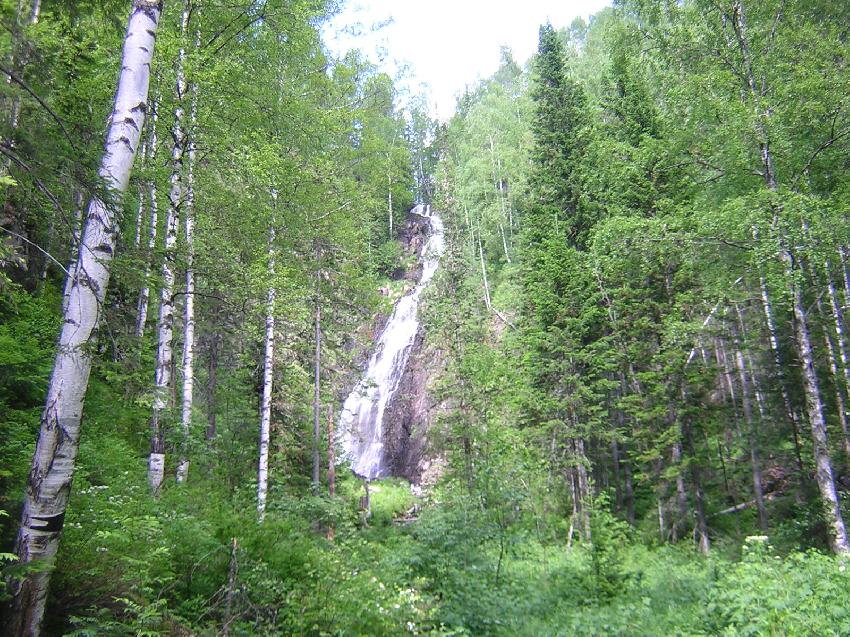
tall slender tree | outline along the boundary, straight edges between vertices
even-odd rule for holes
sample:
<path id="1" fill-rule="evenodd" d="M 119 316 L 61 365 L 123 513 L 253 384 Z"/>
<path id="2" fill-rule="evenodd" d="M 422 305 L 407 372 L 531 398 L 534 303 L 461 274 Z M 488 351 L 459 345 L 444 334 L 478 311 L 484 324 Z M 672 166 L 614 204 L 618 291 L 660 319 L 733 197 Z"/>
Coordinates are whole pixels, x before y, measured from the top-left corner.
<path id="1" fill-rule="evenodd" d="M 34 637 L 40 633 L 54 558 L 59 546 L 79 442 L 82 409 L 91 369 L 90 340 L 100 318 L 116 242 L 121 195 L 126 191 L 144 123 L 150 76 L 150 68 L 162 6 L 160 0 L 133 0 L 121 58 L 121 66 L 112 114 L 100 167 L 100 176 L 107 185 L 107 198 L 92 198 L 88 205 L 79 254 L 70 287 L 37 445 L 32 464 L 16 546 L 17 556 L 23 565 L 43 561 L 43 566 L 33 569 L 24 578 L 13 583 L 14 607 L 9 634 Z"/>

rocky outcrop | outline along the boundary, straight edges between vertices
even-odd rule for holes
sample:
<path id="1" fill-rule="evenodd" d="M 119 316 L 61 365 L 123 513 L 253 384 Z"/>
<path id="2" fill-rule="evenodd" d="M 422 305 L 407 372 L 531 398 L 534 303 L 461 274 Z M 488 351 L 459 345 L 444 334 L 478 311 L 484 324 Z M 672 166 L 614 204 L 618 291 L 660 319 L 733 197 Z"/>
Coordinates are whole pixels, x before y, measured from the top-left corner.
<path id="1" fill-rule="evenodd" d="M 433 400 L 429 392 L 429 384 L 438 366 L 438 361 L 431 350 L 426 345 L 426 335 L 421 326 L 413 345 L 408 362 L 397 391 L 387 406 L 384 417 L 384 449 L 386 461 L 392 475 L 404 478 L 416 484 L 420 482 L 423 475 L 433 463 L 428 444 L 428 434 L 432 425 Z"/>

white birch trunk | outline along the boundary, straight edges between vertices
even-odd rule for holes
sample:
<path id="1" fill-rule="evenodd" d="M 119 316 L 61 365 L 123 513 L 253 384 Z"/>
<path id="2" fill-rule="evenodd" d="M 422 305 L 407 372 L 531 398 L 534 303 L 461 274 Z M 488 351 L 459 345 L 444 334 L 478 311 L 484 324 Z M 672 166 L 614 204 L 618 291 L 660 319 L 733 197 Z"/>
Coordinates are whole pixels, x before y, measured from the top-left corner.
<path id="1" fill-rule="evenodd" d="M 503 221 L 499 221 L 499 228 L 506 260 L 507 263 L 512 263 L 509 252 L 506 234 L 504 228 L 504 221 L 510 221 L 507 212 L 504 194 L 502 186 L 503 182 L 501 174 L 501 163 L 495 154 L 495 147 L 492 135 L 488 135 L 491 164 L 493 168 L 493 173 L 494 185 L 496 192 Z"/>
<path id="2" fill-rule="evenodd" d="M 844 374 L 839 368 L 839 362 L 833 337 L 828 328 L 824 327 L 823 331 L 824 343 L 826 347 L 831 375 L 832 375 L 835 392 L 836 406 L 838 410 L 839 422 L 843 433 L 845 453 L 850 454 L 850 438 L 848 438 L 848 421 L 847 406 L 844 391 Z M 816 308 L 819 315 L 825 319 L 826 317 L 819 295 L 816 299 Z"/>
<path id="3" fill-rule="evenodd" d="M 801 290 L 794 282 L 794 258 L 787 246 L 781 246 L 781 254 L 791 289 L 793 310 L 796 320 L 796 333 L 803 371 L 804 385 L 808 411 L 813 440 L 816 465 L 816 479 L 826 510 L 831 528 L 830 542 L 835 553 L 847 552 L 850 548 L 838 498 L 829 452 L 827 430 L 819 384 L 814 364 L 814 357 L 809 328 L 808 317 Z"/>
<path id="4" fill-rule="evenodd" d="M 590 505 L 591 507 L 590 486 L 587 470 L 587 466 L 588 462 L 584 446 L 584 440 L 581 438 L 575 438 L 573 442 L 576 458 L 576 473 L 578 481 L 579 501 L 581 518 L 585 541 L 592 542 L 591 528 L 590 523 Z"/>
<path id="5" fill-rule="evenodd" d="M 839 246 L 838 251 L 840 259 L 844 285 L 844 309 L 846 310 L 850 305 L 850 268 L 847 261 L 849 257 L 847 248 L 844 246 Z"/>
<path id="6" fill-rule="evenodd" d="M 140 187 L 138 192 L 139 198 L 136 220 L 134 240 L 134 248 L 139 248 L 141 245 L 141 239 L 145 207 L 145 195 L 144 188 Z M 145 154 L 144 145 L 140 153 Z"/>
<path id="7" fill-rule="evenodd" d="M 13 608 L 7 630 L 12 635 L 37 636 L 40 632 L 51 573 L 50 562 L 57 554 L 78 448 L 83 403 L 91 368 L 89 341 L 98 322 L 109 279 L 109 270 L 115 247 L 120 195 L 126 191 L 145 117 L 150 68 L 161 9 L 160 1 L 134 0 L 131 7 L 113 110 L 99 172 L 112 196 L 107 202 L 94 197 L 88 205 L 80 252 L 70 288 L 36 449 L 28 480 L 16 551 L 22 565 L 43 560 L 47 568 L 34 569 L 13 584 Z"/>
<path id="8" fill-rule="evenodd" d="M 829 453 L 823 403 L 815 368 L 807 312 L 800 287 L 794 282 L 795 258 L 787 244 L 784 236 L 780 236 L 780 258 L 784 266 L 796 322 L 796 344 L 803 370 L 804 387 L 814 446 L 816 466 L 816 479 L 832 529 L 831 542 L 833 550 L 838 553 L 850 550 L 835 483 Z M 778 187 L 769 137 L 768 122 L 771 110 L 763 107 L 762 100 L 768 88 L 764 76 L 759 84 L 754 74 L 747 33 L 747 23 L 743 0 L 734 0 L 733 7 L 736 27 L 735 34 L 744 64 L 749 92 L 752 98 L 756 122 L 757 139 L 762 163 L 762 172 L 767 189 L 776 192 Z M 778 222 L 779 209 L 774 209 L 774 227 Z"/>
<path id="9" fill-rule="evenodd" d="M 150 293 L 150 280 L 151 260 L 156 247 L 158 219 L 157 188 L 155 179 L 151 179 L 147 184 L 148 190 L 149 223 L 147 252 L 145 262 L 143 280 L 137 304 L 137 315 L 135 335 L 138 339 L 142 337 L 146 327 Z M 158 119 L 157 114 L 158 101 L 155 97 L 151 103 L 148 131 L 148 157 L 151 164 L 155 163 L 158 142 L 156 128 Z"/>
<path id="10" fill-rule="evenodd" d="M 389 235 L 389 239 L 392 240 L 394 236 L 393 225 L 393 211 L 392 188 L 392 176 L 388 169 L 387 181 L 388 179 L 388 215 Z M 388 163 L 390 160 L 388 155 L 388 157 Z"/>
<path id="11" fill-rule="evenodd" d="M 163 410 L 167 408 L 170 389 L 172 384 L 174 304 L 174 264 L 178 227 L 178 211 L 170 204 L 165 221 L 164 256 L 163 258 L 159 313 L 157 324 L 157 348 L 154 395 L 151 422 L 151 445 L 149 459 L 148 478 L 150 487 L 154 493 L 158 493 L 164 479 L 165 457 L 164 431 L 161 420 Z"/>
<path id="12" fill-rule="evenodd" d="M 507 263 L 512 263 L 509 252 L 506 236 L 503 223 L 499 223 L 499 228 L 502 240 L 504 253 Z"/>
<path id="13" fill-rule="evenodd" d="M 327 474 L 328 478 L 329 496 L 334 499 L 336 492 L 336 440 L 334 428 L 334 418 L 333 407 L 329 405 L 327 414 L 328 418 L 328 469 Z"/>
<path id="14" fill-rule="evenodd" d="M 766 531 L 768 527 L 768 521 L 762 479 L 760 455 L 758 445 L 756 428 L 752 404 L 752 394 L 750 380 L 743 352 L 740 343 L 736 343 L 735 352 L 735 358 L 741 386 L 743 414 L 747 425 L 751 460 L 751 466 L 753 482 L 753 490 L 756 503 L 760 527 L 762 531 Z"/>
<path id="15" fill-rule="evenodd" d="M 481 240 L 480 227 L 479 225 L 478 240 L 478 248 L 483 281 L 485 305 L 489 311 L 492 307 L 491 303 L 491 299 L 484 258 L 483 255 L 483 249 Z"/>
<path id="16" fill-rule="evenodd" d="M 318 496 L 319 492 L 320 472 L 320 407 L 322 338 L 321 325 L 321 303 L 320 290 L 321 270 L 317 268 L 316 275 L 315 326 L 314 380 L 313 415 L 312 479 L 312 486 L 313 494 Z M 320 256 L 318 248 L 316 255 L 318 261 Z"/>
<path id="17" fill-rule="evenodd" d="M 825 271 L 836 338 L 836 346 L 840 361 L 840 370 L 844 383 L 845 394 L 850 396 L 850 356 L 847 341 L 844 315 L 832 275 L 830 260 L 825 261 Z M 842 417 L 845 450 L 850 454 L 850 441 L 848 437 L 847 422 L 850 416 L 846 411 L 846 405 L 842 405 L 843 412 Z"/>
<path id="18" fill-rule="evenodd" d="M 189 466 L 188 451 L 190 445 L 194 382 L 195 315 L 194 306 L 195 297 L 194 246 L 193 236 L 195 195 L 194 190 L 194 167 L 196 159 L 195 129 L 197 122 L 197 84 L 193 83 L 191 89 L 192 97 L 190 111 L 188 141 L 185 213 L 184 218 L 184 234 L 186 246 L 186 256 L 184 317 L 182 409 L 181 420 L 183 440 L 176 478 L 178 482 L 185 482 L 188 477 Z M 184 11 L 184 27 L 188 29 L 189 5 Z M 196 32 L 195 47 L 199 47 L 200 33 Z"/>
<path id="19" fill-rule="evenodd" d="M 144 220 L 145 198 L 144 186 L 143 185 L 138 188 L 139 199 L 136 217 L 134 239 L 134 248 L 138 249 L 140 247 Z M 140 157 L 140 161 L 143 169 L 146 163 L 147 147 L 147 141 L 143 139 L 139 153 Z"/>
<path id="20" fill-rule="evenodd" d="M 174 292 L 176 247 L 180 213 L 183 208 L 184 189 L 183 178 L 185 139 L 184 123 L 185 113 L 183 105 L 187 87 L 185 76 L 185 48 L 180 45 L 176 73 L 174 121 L 172 129 L 172 164 L 170 180 L 169 205 L 166 218 L 165 239 L 159 314 L 157 326 L 158 338 L 154 395 L 151 423 L 151 441 L 148 474 L 149 484 L 153 493 L 158 494 L 164 479 L 165 461 L 164 427 L 161 421 L 162 413 L 166 407 L 169 390 L 174 388 L 173 368 L 174 364 L 173 339 L 174 331 Z M 190 13 L 188 3 L 184 8 L 181 21 L 181 32 L 184 38 L 187 32 Z"/>
<path id="21" fill-rule="evenodd" d="M 268 265 L 271 282 L 267 295 L 266 330 L 265 338 L 264 357 L 263 391 L 261 401 L 258 477 L 257 506 L 259 520 L 263 521 L 265 515 L 268 485 L 268 466 L 270 435 L 271 409 L 274 371 L 275 315 L 276 289 L 274 284 L 275 262 L 275 252 L 274 248 L 275 230 L 273 223 L 269 232 Z"/>

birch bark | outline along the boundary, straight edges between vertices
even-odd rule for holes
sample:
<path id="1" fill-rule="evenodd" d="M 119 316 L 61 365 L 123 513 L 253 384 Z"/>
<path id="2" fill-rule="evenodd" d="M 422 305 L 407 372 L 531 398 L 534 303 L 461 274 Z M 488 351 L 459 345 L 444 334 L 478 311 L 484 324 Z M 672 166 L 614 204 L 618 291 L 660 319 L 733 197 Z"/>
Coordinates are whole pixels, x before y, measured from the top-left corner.
<path id="1" fill-rule="evenodd" d="M 816 478 L 831 526 L 831 544 L 834 552 L 847 552 L 850 548 L 841 511 L 829 453 L 827 431 L 823 404 L 820 397 L 819 381 L 816 373 L 807 312 L 799 285 L 793 283 L 795 262 L 789 249 L 782 247 L 782 257 L 786 270 L 786 275 L 792 283 L 792 300 L 793 310 L 796 320 L 796 332 L 802 366 L 809 418 L 813 437 L 816 466 Z"/>
<path id="2" fill-rule="evenodd" d="M 158 228 L 158 210 L 157 199 L 158 193 L 155 179 L 151 178 L 148 184 L 149 228 L 147 249 L 142 286 L 140 290 L 137 305 L 137 317 L 135 334 L 138 339 L 144 335 L 147 320 L 150 292 L 150 273 L 152 256 L 156 247 Z M 157 112 L 158 100 L 154 97 L 151 102 L 147 144 L 148 152 L 148 157 L 150 164 L 154 164 L 156 159 L 158 138 L 156 128 L 158 119 Z"/>
<path id="3" fill-rule="evenodd" d="M 768 521 L 762 481 L 761 464 L 752 400 L 752 388 L 740 340 L 736 333 L 735 357 L 741 389 L 741 398 L 744 417 L 747 427 L 748 442 L 750 449 L 753 490 L 756 503 L 760 527 L 762 531 L 766 531 L 768 527 Z"/>
<path id="4" fill-rule="evenodd" d="M 138 205 L 135 226 L 134 240 L 133 244 L 136 249 L 140 248 L 143 228 L 145 205 L 145 198 L 144 185 L 140 185 L 138 189 L 139 200 Z M 144 171 L 147 161 L 147 139 L 143 138 L 141 143 L 141 147 L 139 151 L 139 160 Z"/>
<path id="5" fill-rule="evenodd" d="M 265 516 L 268 484 L 268 465 L 270 434 L 271 407 L 274 367 L 275 315 L 276 289 L 274 284 L 275 262 L 276 253 L 274 248 L 275 234 L 274 221 L 269 231 L 268 258 L 268 268 L 271 281 L 267 294 L 266 329 L 264 349 L 264 367 L 260 425 L 258 475 L 257 507 L 259 520 L 263 521 Z M 275 202 L 277 197 L 273 195 Z"/>
<path id="6" fill-rule="evenodd" d="M 824 407 L 814 363 L 808 315 L 800 285 L 795 279 L 798 264 L 785 236 L 779 226 L 780 205 L 774 205 L 773 226 L 779 236 L 779 256 L 784 268 L 795 321 L 796 345 L 802 367 L 806 402 L 812 434 L 816 467 L 816 479 L 831 528 L 830 542 L 835 553 L 850 551 L 834 478 L 828 444 Z M 747 33 L 747 19 L 743 0 L 733 0 L 731 24 L 742 61 L 746 88 L 753 106 L 756 138 L 760 153 L 764 183 L 769 191 L 776 193 L 778 188 L 768 126 L 771 110 L 762 103 L 768 91 L 768 84 L 764 75 L 758 80 L 756 76 Z M 724 14 L 724 21 L 730 16 Z"/>
<path id="7" fill-rule="evenodd" d="M 312 462 L 312 490 L 314 495 L 319 495 L 320 477 L 320 441 L 321 433 L 320 429 L 321 369 L 322 342 L 321 319 L 321 301 L 320 292 L 321 268 L 317 264 L 316 276 L 316 287 L 314 327 L 315 331 L 314 376 L 313 419 Z M 316 252 L 316 259 L 318 264 L 321 257 L 320 251 L 317 245 Z"/>
<path id="8" fill-rule="evenodd" d="M 840 359 L 840 370 L 835 370 L 842 372 L 844 384 L 844 394 L 839 387 L 837 388 L 838 394 L 842 399 L 846 396 L 850 396 L 850 355 L 848 349 L 844 314 L 832 275 L 831 262 L 827 259 L 824 266 L 827 280 L 830 302 L 835 330 L 837 348 Z M 848 422 L 850 415 L 847 411 L 846 400 L 842 400 L 839 405 L 845 452 L 850 456 L 850 435 L 848 435 Z M 836 373 L 836 383 L 839 377 Z"/>
<path id="9" fill-rule="evenodd" d="M 21 565 L 43 560 L 47 568 L 34 569 L 12 584 L 13 606 L 7 630 L 11 635 L 36 636 L 40 633 L 51 573 L 50 565 L 58 550 L 79 442 L 82 409 L 91 367 L 88 343 L 98 322 L 107 287 L 117 234 L 118 201 L 127 188 L 145 117 L 150 68 L 161 10 L 160 0 L 134 0 L 131 6 L 113 109 L 99 172 L 112 196 L 106 201 L 94 197 L 88 205 L 80 250 L 70 287 L 38 440 L 28 480 L 16 548 Z"/>
<path id="10" fill-rule="evenodd" d="M 169 389 L 174 390 L 174 356 L 173 347 L 174 325 L 174 295 L 176 248 L 179 220 L 185 197 L 183 178 L 186 137 L 184 126 L 185 113 L 184 103 L 187 87 L 185 76 L 185 48 L 181 43 L 176 70 L 174 121 L 172 129 L 172 161 L 170 181 L 169 204 L 166 219 L 166 231 L 163 264 L 163 282 L 161 290 L 158 323 L 158 341 L 155 380 L 154 399 L 151 422 L 151 438 L 148 473 L 149 484 L 153 493 L 158 494 L 164 479 L 165 463 L 165 445 L 162 413 L 166 406 Z M 190 4 L 186 2 L 181 19 L 181 36 L 185 41 L 190 14 Z"/>
<path id="11" fill-rule="evenodd" d="M 483 253 L 483 249 L 481 240 L 480 225 L 479 226 L 477 238 L 479 256 L 483 282 L 485 304 L 488 310 L 492 308 L 490 292 Z"/>
<path id="12" fill-rule="evenodd" d="M 823 332 L 824 342 L 827 352 L 830 370 L 833 380 L 835 391 L 836 406 L 838 411 L 839 421 L 843 435 L 845 453 L 850 454 L 850 437 L 848 437 L 848 429 L 847 406 L 845 396 L 844 373 L 839 368 L 839 361 L 833 336 L 828 328 L 824 325 Z M 826 320 L 825 312 L 820 297 L 816 297 L 815 307 L 818 314 Z"/>
<path id="13" fill-rule="evenodd" d="M 197 84 L 193 82 L 191 86 L 191 100 L 187 149 L 186 199 L 184 210 L 184 234 L 186 249 L 183 356 L 182 361 L 183 366 L 182 411 L 181 415 L 182 435 L 181 455 L 176 476 L 177 482 L 185 482 L 188 477 L 189 465 L 188 452 L 190 443 L 194 385 L 195 315 L 194 303 L 195 298 L 194 241 L 194 218 L 195 204 L 194 181 L 194 169 L 196 158 L 196 150 L 195 133 L 197 121 L 197 112 L 198 90 Z M 184 25 L 188 30 L 188 21 L 191 7 L 188 1 L 184 13 Z M 195 43 L 197 49 L 200 44 L 200 32 L 196 30 Z"/>
<path id="14" fill-rule="evenodd" d="M 334 423 L 334 415 L 332 406 L 328 406 L 328 469 L 327 474 L 328 478 L 329 496 L 334 499 L 336 493 L 336 445 Z"/>

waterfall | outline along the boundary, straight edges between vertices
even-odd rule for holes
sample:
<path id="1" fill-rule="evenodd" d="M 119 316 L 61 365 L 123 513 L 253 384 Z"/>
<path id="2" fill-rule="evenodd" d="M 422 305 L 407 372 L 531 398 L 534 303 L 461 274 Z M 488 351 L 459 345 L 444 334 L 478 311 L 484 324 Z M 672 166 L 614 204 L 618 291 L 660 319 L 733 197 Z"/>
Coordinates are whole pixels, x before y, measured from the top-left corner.
<path id="1" fill-rule="evenodd" d="M 436 213 L 432 214 L 430 205 L 418 204 L 410 212 L 429 220 L 429 235 L 420 259 L 423 265 L 421 277 L 414 289 L 400 299 L 397 303 L 377 342 L 376 348 L 370 359 L 365 375 L 344 402 L 340 423 L 340 431 L 345 458 L 350 461 L 352 470 L 359 476 L 370 479 L 388 476 L 384 460 L 383 420 L 386 407 L 398 388 L 419 326 L 417 312 L 421 294 L 436 273 L 444 247 L 443 221 Z"/>

